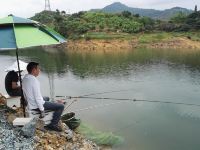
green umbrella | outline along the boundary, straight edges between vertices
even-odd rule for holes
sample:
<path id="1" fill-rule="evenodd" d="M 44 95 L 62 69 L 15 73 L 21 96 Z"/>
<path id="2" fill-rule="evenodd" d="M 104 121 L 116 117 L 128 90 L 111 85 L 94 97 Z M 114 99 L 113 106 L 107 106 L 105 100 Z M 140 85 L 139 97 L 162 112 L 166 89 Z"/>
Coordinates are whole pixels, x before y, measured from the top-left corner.
<path id="1" fill-rule="evenodd" d="M 47 27 L 35 21 L 18 17 L 11 15 L 8 16 L 8 17 L 0 19 L 0 50 L 7 50 L 21 48 L 25 48 L 35 46 L 49 45 L 58 44 L 66 42 L 65 38 L 64 38 L 59 34 Z"/>
<path id="2" fill-rule="evenodd" d="M 16 54 L 18 66 L 18 70 L 20 69 L 19 65 L 18 50 L 19 49 L 36 46 L 53 45 L 64 43 L 66 42 L 65 38 L 61 36 L 61 35 L 49 28 L 44 25 L 43 25 L 38 22 L 32 20 L 14 16 L 12 15 L 8 15 L 10 16 L 0 19 L 0 51 L 3 50 L 3 51 L 8 50 L 12 50 L 12 49 L 16 50 Z M 20 83 L 22 86 L 21 81 L 21 76 L 20 71 L 19 72 L 20 79 Z"/>

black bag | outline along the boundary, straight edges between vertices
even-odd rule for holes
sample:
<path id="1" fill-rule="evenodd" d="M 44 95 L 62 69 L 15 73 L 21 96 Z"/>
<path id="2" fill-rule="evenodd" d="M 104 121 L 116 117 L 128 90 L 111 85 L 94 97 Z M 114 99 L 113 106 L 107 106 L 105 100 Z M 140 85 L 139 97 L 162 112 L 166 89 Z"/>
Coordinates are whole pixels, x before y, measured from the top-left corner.
<path id="1" fill-rule="evenodd" d="M 81 121 L 80 119 L 76 119 L 75 117 L 75 113 L 73 112 L 69 112 L 71 113 L 68 113 L 62 116 L 61 120 L 72 130 L 76 129 L 79 125 L 80 125 Z"/>

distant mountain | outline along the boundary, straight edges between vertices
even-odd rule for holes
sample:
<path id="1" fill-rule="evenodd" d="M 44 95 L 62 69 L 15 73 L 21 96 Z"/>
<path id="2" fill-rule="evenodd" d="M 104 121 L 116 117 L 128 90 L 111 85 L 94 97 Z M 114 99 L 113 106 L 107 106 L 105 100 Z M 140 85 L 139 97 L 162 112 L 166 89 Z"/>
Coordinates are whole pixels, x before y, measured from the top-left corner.
<path id="1" fill-rule="evenodd" d="M 142 16 L 146 16 L 155 19 L 167 20 L 169 19 L 177 13 L 180 12 L 184 12 L 182 13 L 189 14 L 193 12 L 193 11 L 188 9 L 179 7 L 175 7 L 170 9 L 162 10 L 149 9 L 135 8 L 129 7 L 119 2 L 116 2 L 112 4 L 105 7 L 101 9 L 93 9 L 90 11 L 101 11 L 109 13 L 119 13 L 123 11 L 128 11 L 134 14 L 138 14 Z"/>

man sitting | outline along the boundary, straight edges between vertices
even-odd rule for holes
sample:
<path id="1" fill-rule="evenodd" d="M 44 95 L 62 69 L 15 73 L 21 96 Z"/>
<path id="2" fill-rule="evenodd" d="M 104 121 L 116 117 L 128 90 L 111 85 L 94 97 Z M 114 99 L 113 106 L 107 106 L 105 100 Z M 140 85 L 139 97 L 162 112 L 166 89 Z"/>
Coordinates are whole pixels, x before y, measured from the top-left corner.
<path id="1" fill-rule="evenodd" d="M 21 96 L 21 86 L 20 86 L 16 83 L 20 80 L 19 79 L 17 72 L 16 73 L 13 69 L 13 71 L 9 71 L 6 76 L 5 79 L 5 87 L 8 94 L 8 95 L 13 96 Z"/>
<path id="2" fill-rule="evenodd" d="M 64 109 L 64 105 L 59 103 L 55 103 L 47 101 L 44 101 L 44 100 L 41 94 L 40 88 L 40 84 L 36 77 L 39 75 L 40 71 L 39 67 L 39 63 L 34 62 L 30 62 L 27 66 L 27 68 L 28 74 L 25 75 L 22 81 L 22 87 L 24 96 L 28 103 L 28 108 L 31 110 L 36 110 L 40 111 L 40 118 L 43 118 L 45 115 L 44 110 L 50 110 L 54 111 L 53 118 L 51 122 L 47 127 L 49 128 L 47 129 L 58 131 L 63 131 L 58 127 L 58 123 L 60 119 L 62 113 Z"/>

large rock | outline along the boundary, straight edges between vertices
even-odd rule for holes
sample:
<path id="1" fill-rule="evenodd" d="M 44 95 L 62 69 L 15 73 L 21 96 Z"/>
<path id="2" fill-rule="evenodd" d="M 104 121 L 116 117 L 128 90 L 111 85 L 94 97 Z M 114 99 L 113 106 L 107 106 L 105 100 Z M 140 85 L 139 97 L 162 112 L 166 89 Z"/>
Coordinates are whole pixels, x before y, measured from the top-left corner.
<path id="1" fill-rule="evenodd" d="M 36 129 L 43 131 L 44 130 L 45 122 L 43 120 L 39 119 L 38 119 L 36 123 Z"/>
<path id="2" fill-rule="evenodd" d="M 65 130 L 67 140 L 69 140 L 73 138 L 73 134 L 72 130 L 68 129 L 69 130 Z"/>
<path id="3" fill-rule="evenodd" d="M 11 114 L 8 115 L 7 120 L 11 125 L 13 122 L 17 117 L 16 115 L 11 113 Z"/>
<path id="4" fill-rule="evenodd" d="M 20 130 L 23 132 L 21 132 L 23 136 L 28 137 L 33 137 L 35 133 L 36 127 L 36 123 L 38 119 L 37 118 L 33 118 L 29 123 L 25 124 L 23 128 Z"/>

